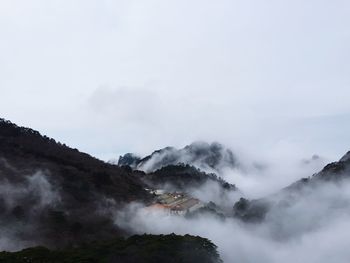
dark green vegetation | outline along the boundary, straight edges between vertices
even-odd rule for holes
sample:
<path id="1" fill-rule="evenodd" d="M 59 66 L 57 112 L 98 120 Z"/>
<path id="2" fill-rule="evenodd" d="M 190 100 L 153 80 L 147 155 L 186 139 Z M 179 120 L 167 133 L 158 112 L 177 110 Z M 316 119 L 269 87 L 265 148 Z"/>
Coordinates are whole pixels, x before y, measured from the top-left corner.
<path id="1" fill-rule="evenodd" d="M 9 239 L 23 241 L 36 244 L 43 244 L 50 247 L 59 247 L 87 241 L 110 238 L 122 235 L 123 231 L 117 228 L 113 221 L 111 214 L 121 204 L 135 200 L 147 202 L 152 197 L 144 190 L 145 184 L 132 172 L 101 161 L 77 150 L 70 148 L 31 129 L 19 127 L 8 121 L 0 119 L 0 218 L 1 228 L 5 229 Z"/>
<path id="2" fill-rule="evenodd" d="M 233 209 L 233 216 L 240 219 L 245 222 L 248 222 L 253 223 L 262 221 L 265 217 L 265 216 L 269 209 L 269 202 L 265 201 L 264 199 L 260 200 L 253 200 L 251 201 L 244 198 L 240 198 L 240 200 L 234 204 Z"/>
<path id="3" fill-rule="evenodd" d="M 237 190 L 236 186 L 228 183 L 221 178 L 212 173 L 206 173 L 192 166 L 183 164 L 177 165 L 169 165 L 162 168 L 152 173 L 147 174 L 142 172 L 141 176 L 145 182 L 152 187 L 159 188 L 163 188 L 164 185 L 171 185 L 175 190 L 179 191 L 183 191 L 190 188 L 194 188 L 199 187 L 207 183 L 216 183 L 224 191 Z"/>
<path id="4" fill-rule="evenodd" d="M 26 263 L 93 262 L 221 262 L 215 247 L 209 240 L 200 237 L 169 235 L 153 235 L 133 236 L 127 239 L 121 238 L 129 233 L 118 227 L 118 222 L 114 221 L 113 213 L 129 202 L 136 201 L 147 203 L 152 201 L 152 196 L 145 189 L 146 185 L 142 179 L 142 172 L 106 163 L 69 147 L 28 128 L 21 127 L 0 118 L 0 231 L 3 244 L 7 241 L 9 249 L 14 250 L 25 247 L 33 247 L 17 252 L 0 252 L 0 262 Z"/>
<path id="5" fill-rule="evenodd" d="M 222 262 L 216 250 L 216 246 L 208 240 L 200 237 L 196 237 L 188 235 L 182 236 L 172 234 L 170 235 L 149 235 L 133 236 L 127 239 L 116 239 L 106 242 L 97 242 L 85 245 L 78 248 L 73 248 L 61 250 L 52 250 L 42 247 L 35 247 L 12 253 L 4 252 L 0 252 L 0 262 L 7 263 L 26 263 L 30 262 L 37 263 L 91 263 L 95 262 L 112 263 L 116 262 L 121 263 L 125 262 L 132 263 L 170 262 L 197 263 L 217 263 Z"/>

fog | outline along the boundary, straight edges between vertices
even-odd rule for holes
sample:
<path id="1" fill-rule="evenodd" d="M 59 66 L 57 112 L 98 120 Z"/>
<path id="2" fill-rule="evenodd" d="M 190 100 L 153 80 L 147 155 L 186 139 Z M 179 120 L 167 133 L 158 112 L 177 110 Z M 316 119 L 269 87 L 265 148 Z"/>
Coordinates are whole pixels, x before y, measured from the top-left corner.
<path id="1" fill-rule="evenodd" d="M 245 155 L 239 157 L 241 165 L 240 168 L 232 169 L 224 169 L 220 175 L 225 181 L 236 185 L 248 198 L 259 198 L 273 193 L 302 178 L 310 176 L 320 171 L 328 163 L 326 159 L 320 158 L 315 160 L 311 158 L 299 159 L 297 157 L 289 158 L 284 158 L 284 156 L 276 156 L 270 160 L 264 159 L 256 161 Z"/>
<path id="2" fill-rule="evenodd" d="M 260 223 L 245 223 L 233 218 L 219 219 L 214 216 L 207 214 L 194 218 L 188 218 L 172 215 L 158 211 L 145 210 L 141 204 L 133 204 L 118 212 L 115 217 L 115 223 L 136 233 L 154 233 L 158 234 L 171 233 L 199 235 L 210 239 L 216 244 L 224 262 L 264 262 L 268 263 L 279 262 L 311 262 L 320 263 L 325 262 L 344 263 L 350 261 L 350 253 L 347 247 L 350 236 L 348 229 L 350 225 L 350 181 L 344 181 L 339 184 L 332 183 L 318 184 L 311 187 L 307 187 L 296 195 L 295 199 L 291 199 L 286 193 L 281 192 L 277 195 L 268 197 L 269 201 L 277 203 L 269 211 L 264 221 Z M 282 205 L 281 200 L 288 203 Z"/>
<path id="3" fill-rule="evenodd" d="M 304 177 L 308 177 L 318 172 L 330 161 L 322 156 L 315 155 L 311 156 L 307 156 L 293 148 L 286 146 L 282 149 L 274 150 L 265 156 L 255 155 L 238 148 L 231 148 L 226 145 L 215 142 L 210 143 L 197 141 L 181 148 L 170 147 L 161 149 L 161 151 L 147 153 L 147 159 L 138 164 L 133 168 L 147 172 L 152 172 L 167 165 L 180 163 L 192 165 L 207 173 L 214 173 L 229 183 L 236 185 L 244 195 L 249 198 L 259 198 L 271 194 Z M 215 193 L 217 189 L 214 187 L 212 192 Z M 205 192 L 210 195 L 211 191 L 202 191 Z M 141 159 L 146 156 L 140 156 Z M 196 191 L 193 188 L 191 192 Z"/>
<path id="4" fill-rule="evenodd" d="M 217 142 L 209 143 L 201 141 L 196 141 L 180 149 L 173 147 L 168 147 L 155 151 L 147 157 L 140 157 L 143 158 L 134 168 L 149 173 L 168 165 L 185 164 L 192 165 L 204 171 L 211 173 L 219 173 L 226 168 L 232 168 L 239 165 L 237 158 L 230 149 L 227 148 L 223 145 Z"/>
<path id="5" fill-rule="evenodd" d="M 302 177 L 308 177 L 322 169 L 325 164 L 336 159 L 350 148 L 350 56 L 350 2 L 346 0 L 279 0 L 224 0 L 218 1 L 196 0 L 191 1 L 133 0 L 79 0 L 73 1 L 13 0 L 0 2 L 0 111 L 3 117 L 20 125 L 31 127 L 50 137 L 106 161 L 130 151 L 144 156 L 155 150 L 168 146 L 181 148 L 195 141 L 218 141 L 233 151 L 239 163 L 239 167 L 223 167 L 217 172 L 222 178 L 240 188 L 240 194 L 222 195 L 215 185 L 208 184 L 199 189 L 187 189 L 205 201 L 213 200 L 228 208 L 241 196 L 251 199 L 269 196 Z M 135 214 L 130 222 L 125 221 L 122 225 L 138 232 L 164 233 L 169 232 L 201 234 L 210 238 L 217 244 L 224 259 L 230 262 L 350 262 L 347 245 L 350 239 L 348 215 L 346 211 L 349 190 L 347 183 L 343 186 L 330 185 L 318 188 L 310 195 L 283 210 L 271 210 L 261 225 L 246 225 L 232 219 L 222 222 L 210 217 L 195 220 L 157 215 L 143 215 L 138 209 L 128 208 L 127 214 Z M 39 208 L 59 200 L 55 191 L 43 175 L 32 175 L 14 186 L 13 182 L 1 182 L 0 188 L 1 206 L 13 207 L 18 201 L 30 196 Z M 14 236 L 11 228 L 1 226 L 0 246 L 4 248 Z M 103 200 L 109 205 L 113 208 L 113 202 Z"/>
<path id="6" fill-rule="evenodd" d="M 144 205 L 139 203 L 126 204 L 122 210 L 113 199 L 96 195 L 96 206 L 90 215 L 97 214 L 112 218 L 116 227 L 125 230 L 130 234 L 143 233 L 163 234 L 172 233 L 197 235 L 208 238 L 218 246 L 218 250 L 224 262 L 260 262 L 264 263 L 291 262 L 325 262 L 344 263 L 350 261 L 350 254 L 347 248 L 350 235 L 347 230 L 350 225 L 350 180 L 328 181 L 314 180 L 303 187 L 292 190 L 280 190 L 291 182 L 306 176 L 311 176 L 325 161 L 322 157 L 316 156 L 301 159 L 297 162 L 285 161 L 280 164 L 285 170 L 288 164 L 289 173 L 280 175 L 275 163 L 263 160 L 259 163 L 239 156 L 236 167 L 227 167 L 219 160 L 220 167 L 218 176 L 235 183 L 240 190 L 234 191 L 223 191 L 219 184 L 208 181 L 199 187 L 186 187 L 184 191 L 206 203 L 215 202 L 218 206 L 219 215 L 208 212 L 191 217 L 183 217 L 146 209 Z M 42 244 L 41 231 L 36 223 L 41 210 L 56 207 L 60 204 L 61 198 L 58 191 L 49 180 L 48 171 L 38 171 L 32 174 L 15 173 L 15 169 L 2 159 L 3 166 L 17 176 L 5 176 L 0 187 L 1 207 L 4 212 L 0 218 L 2 224 L 0 228 L 0 250 L 16 250 L 27 247 Z M 270 205 L 263 222 L 244 222 L 234 217 L 233 206 L 242 197 L 251 198 L 263 198 Z M 14 219 L 23 214 L 19 206 L 25 208 L 25 221 Z M 348 154 L 340 159 L 347 162 Z M 171 185 L 166 185 L 167 190 L 172 191 Z"/>
<path id="7" fill-rule="evenodd" d="M 51 184 L 42 170 L 35 173 L 22 177 L 16 177 L 14 173 L 8 180 L 5 177 L 0 183 L 0 206 L 1 210 L 0 223 L 0 250 L 13 251 L 40 244 L 42 242 L 40 234 L 42 230 L 39 226 L 41 213 L 44 209 L 56 207 L 60 202 L 60 196 L 57 190 Z"/>

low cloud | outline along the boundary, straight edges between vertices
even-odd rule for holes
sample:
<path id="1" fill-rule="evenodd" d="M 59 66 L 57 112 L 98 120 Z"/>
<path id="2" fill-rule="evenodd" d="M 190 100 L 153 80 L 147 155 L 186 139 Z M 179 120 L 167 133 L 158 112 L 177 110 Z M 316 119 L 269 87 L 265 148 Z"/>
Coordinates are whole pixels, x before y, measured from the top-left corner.
<path id="1" fill-rule="evenodd" d="M 0 188 L 0 207 L 1 211 L 0 220 L 0 250 L 7 250 L 11 251 L 20 249 L 25 247 L 37 245 L 41 238 L 37 235 L 42 231 L 38 225 L 38 221 L 42 211 L 48 208 L 52 208 L 60 203 L 60 195 L 52 186 L 47 177 L 43 171 L 39 171 L 20 179 L 13 176 L 12 180 L 4 179 L 1 181 Z M 8 165 L 9 169 L 13 169 L 12 167 Z"/>
<path id="2" fill-rule="evenodd" d="M 39 171 L 34 174 L 27 176 L 24 181 L 20 182 L 11 182 L 5 179 L 1 182 L 0 189 L 0 197 L 2 202 L 6 209 L 11 209 L 18 205 L 25 205 L 29 200 L 32 206 L 39 209 L 60 202 L 60 197 L 58 193 L 52 186 L 43 172 Z"/>
<path id="3" fill-rule="evenodd" d="M 327 263 L 331 262 L 338 263 L 349 262 L 350 256 L 347 246 L 350 234 L 347 230 L 350 226 L 350 181 L 344 181 L 340 183 L 330 183 L 318 184 L 310 188 L 305 188 L 303 192 L 298 193 L 296 199 L 285 199 L 291 203 L 275 205 L 268 213 L 264 221 L 258 224 L 244 223 L 231 217 L 224 220 L 209 215 L 193 218 L 187 218 L 179 216 L 171 216 L 166 213 L 144 209 L 142 205 L 138 204 L 130 205 L 116 215 L 115 223 L 136 233 L 152 233 L 159 234 L 170 233 L 199 235 L 210 239 L 217 245 L 220 253 L 225 262 L 250 262 L 275 263 L 282 262 L 291 263 L 296 262 Z M 282 194 L 269 197 L 277 203 L 289 196 Z"/>

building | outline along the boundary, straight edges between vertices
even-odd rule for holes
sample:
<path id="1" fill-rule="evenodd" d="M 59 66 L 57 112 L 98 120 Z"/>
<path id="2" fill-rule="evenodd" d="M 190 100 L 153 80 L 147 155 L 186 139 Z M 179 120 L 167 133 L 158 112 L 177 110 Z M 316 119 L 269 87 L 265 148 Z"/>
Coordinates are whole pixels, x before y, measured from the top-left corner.
<path id="1" fill-rule="evenodd" d="M 159 210 L 164 211 L 170 214 L 183 215 L 188 214 L 186 213 L 192 212 L 202 207 L 203 207 L 203 203 L 198 199 L 194 198 L 183 193 L 173 192 L 175 193 L 164 193 L 158 196 L 157 198 L 157 202 L 147 208 L 151 210 L 152 211 Z"/>

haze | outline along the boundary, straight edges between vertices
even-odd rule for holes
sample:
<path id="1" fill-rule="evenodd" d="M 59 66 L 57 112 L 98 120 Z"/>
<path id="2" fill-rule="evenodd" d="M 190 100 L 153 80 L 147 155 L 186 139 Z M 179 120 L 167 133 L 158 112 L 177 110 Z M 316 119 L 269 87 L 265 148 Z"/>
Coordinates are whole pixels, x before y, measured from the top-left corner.
<path id="1" fill-rule="evenodd" d="M 148 153 L 154 149 L 170 145 L 181 147 L 195 140 L 220 141 L 238 151 L 244 151 L 259 158 L 307 158 L 316 153 L 330 160 L 339 159 L 350 147 L 344 143 L 350 141 L 350 51 L 350 1 L 301 0 L 291 1 L 196 1 L 106 1 L 79 0 L 75 1 L 14 0 L 10 1 L 1 0 L 0 5 L 0 86 L 1 96 L 0 111 L 2 116 L 21 125 L 29 126 L 70 145 L 105 160 L 126 152 Z"/>

